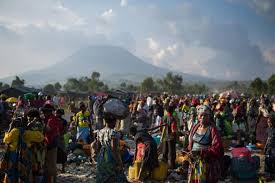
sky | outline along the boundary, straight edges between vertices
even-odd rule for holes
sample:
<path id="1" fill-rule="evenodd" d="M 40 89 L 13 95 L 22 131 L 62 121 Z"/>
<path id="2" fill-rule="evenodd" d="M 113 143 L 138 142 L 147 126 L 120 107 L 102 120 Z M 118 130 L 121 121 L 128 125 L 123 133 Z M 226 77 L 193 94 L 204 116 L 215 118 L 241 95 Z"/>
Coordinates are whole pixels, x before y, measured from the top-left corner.
<path id="1" fill-rule="evenodd" d="M 32 70 L 38 70 L 63 60 L 80 49 L 90 45 L 113 45 L 123 47 L 146 62 L 162 67 L 167 67 L 174 70 L 218 79 L 233 80 L 250 80 L 256 77 L 268 78 L 275 70 L 275 0 L 163 0 L 0 0 L 0 78 Z"/>

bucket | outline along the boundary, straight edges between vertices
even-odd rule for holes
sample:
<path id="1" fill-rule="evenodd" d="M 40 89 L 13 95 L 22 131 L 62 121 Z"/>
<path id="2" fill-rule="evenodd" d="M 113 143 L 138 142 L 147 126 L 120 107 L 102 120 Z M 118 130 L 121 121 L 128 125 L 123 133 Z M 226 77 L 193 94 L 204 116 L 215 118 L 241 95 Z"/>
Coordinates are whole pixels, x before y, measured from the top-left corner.
<path id="1" fill-rule="evenodd" d="M 159 167 L 155 168 L 153 171 L 153 172 L 152 176 L 153 180 L 161 181 L 166 179 L 168 170 L 168 166 L 167 163 L 166 163 L 162 161 L 159 162 Z"/>
<path id="2" fill-rule="evenodd" d="M 135 161 L 134 166 L 133 166 L 135 170 L 135 179 L 139 178 L 138 177 L 141 165 L 141 161 Z"/>
<path id="3" fill-rule="evenodd" d="M 132 166 L 130 166 L 128 170 L 128 178 L 131 180 L 135 180 L 136 179 L 135 174 L 135 168 Z"/>

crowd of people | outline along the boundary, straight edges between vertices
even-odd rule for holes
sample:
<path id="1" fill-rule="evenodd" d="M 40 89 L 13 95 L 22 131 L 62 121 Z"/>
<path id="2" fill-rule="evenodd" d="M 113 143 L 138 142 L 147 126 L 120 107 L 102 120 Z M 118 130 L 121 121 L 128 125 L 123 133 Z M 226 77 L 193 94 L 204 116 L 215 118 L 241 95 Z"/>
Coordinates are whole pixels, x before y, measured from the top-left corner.
<path id="1" fill-rule="evenodd" d="M 265 94 L 256 98 L 243 95 L 235 96 L 229 95 L 187 95 L 181 96 L 164 94 L 158 95 L 134 95 L 130 98 L 120 98 L 130 111 L 123 119 L 114 115 L 106 114 L 102 111 L 95 111 L 95 104 L 99 97 L 90 95 L 87 100 L 77 101 L 70 101 L 68 105 L 68 111 L 65 107 L 64 101 L 60 103 L 60 97 L 54 97 L 41 95 L 27 101 L 23 97 L 19 97 L 15 104 L 9 106 L 3 96 L 0 103 L 1 123 L 10 121 L 9 128 L 3 137 L 3 143 L 7 145 L 5 156 L 1 162 L 1 168 L 5 173 L 4 182 L 55 182 L 57 174 L 57 163 L 61 164 L 63 173 L 66 167 L 67 153 L 72 146 L 68 147 L 66 140 L 69 133 L 71 144 L 91 144 L 91 166 L 96 166 L 96 183 L 115 182 L 128 182 L 125 173 L 130 162 L 141 161 L 140 171 L 135 181 L 140 181 L 150 179 L 154 169 L 158 167 L 160 161 L 167 163 L 169 173 L 180 166 L 176 161 L 178 152 L 184 152 L 188 157 L 196 162 L 193 166 L 189 165 L 189 182 L 217 182 L 225 178 L 230 158 L 224 154 L 229 149 L 224 142 L 229 140 L 231 149 L 253 147 L 262 149 L 265 156 L 265 162 L 264 167 L 265 175 L 271 179 L 275 174 L 275 99 Z M 135 143 L 135 149 L 130 161 L 125 161 L 123 156 L 125 152 L 125 144 L 121 143 L 126 139 L 132 139 Z M 3 113 L 3 108 L 9 109 L 9 113 Z M 155 139 L 156 135 L 160 137 L 159 142 Z M 68 119 L 64 119 L 65 111 Z"/>

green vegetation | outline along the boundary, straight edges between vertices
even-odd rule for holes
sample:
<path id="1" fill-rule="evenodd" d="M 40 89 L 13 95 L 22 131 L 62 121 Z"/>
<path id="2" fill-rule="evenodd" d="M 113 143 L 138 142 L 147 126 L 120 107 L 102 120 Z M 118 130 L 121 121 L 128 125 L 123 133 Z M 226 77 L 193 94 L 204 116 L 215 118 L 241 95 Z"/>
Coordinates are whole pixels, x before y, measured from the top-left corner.
<path id="1" fill-rule="evenodd" d="M 184 82 L 182 76 L 169 72 L 161 79 L 156 79 L 152 77 L 147 77 L 139 84 L 134 84 L 130 82 L 124 81 L 117 86 L 112 88 L 135 92 L 150 93 L 157 93 L 166 92 L 172 94 L 179 94 L 179 95 L 188 93 L 193 94 L 206 94 L 215 90 L 211 85 L 197 82 L 191 83 Z M 109 89 L 108 85 L 103 82 L 100 78 L 101 74 L 98 72 L 92 72 L 91 77 L 69 78 L 63 86 L 58 82 L 51 84 L 46 84 L 43 88 L 44 92 L 53 94 L 58 92 L 62 90 L 68 91 L 81 92 L 95 92 L 108 91 Z M 273 95 L 275 94 L 275 74 L 273 74 L 265 81 L 258 77 L 251 81 L 229 81 L 221 82 L 217 85 L 220 87 L 214 87 L 219 91 L 230 90 L 234 90 L 242 93 L 246 93 L 258 96 L 263 93 L 267 93 Z M 17 75 L 13 81 L 12 80 L 11 87 L 20 87 L 25 86 L 25 80 L 20 78 Z M 8 84 L 0 82 L 0 90 L 2 90 L 10 87 Z"/>

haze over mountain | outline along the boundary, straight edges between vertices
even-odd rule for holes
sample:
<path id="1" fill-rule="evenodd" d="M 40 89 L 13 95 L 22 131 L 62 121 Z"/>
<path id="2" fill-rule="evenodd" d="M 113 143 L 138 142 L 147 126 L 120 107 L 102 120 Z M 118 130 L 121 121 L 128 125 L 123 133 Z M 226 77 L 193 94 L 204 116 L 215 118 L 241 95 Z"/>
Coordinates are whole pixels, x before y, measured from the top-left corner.
<path id="1" fill-rule="evenodd" d="M 163 68 L 157 67 L 145 62 L 139 58 L 135 56 L 128 51 L 120 47 L 112 46 L 100 45 L 94 46 L 89 46 L 78 51 L 69 57 L 51 66 L 44 69 L 35 71 L 31 71 L 24 73 L 18 75 L 25 80 L 28 85 L 43 85 L 46 83 L 51 83 L 59 81 L 64 83 L 68 78 L 73 77 L 90 76 L 93 71 L 101 72 L 101 78 L 106 81 L 111 82 L 119 82 L 123 80 L 126 80 L 134 82 L 140 82 L 146 77 L 150 76 L 158 78 L 163 76 L 171 70 Z M 185 81 L 209 81 L 210 79 L 199 76 L 182 73 L 173 71 L 173 73 L 177 73 L 182 75 Z M 9 77 L 1 79 L 2 82 L 10 83 L 14 77 Z"/>

